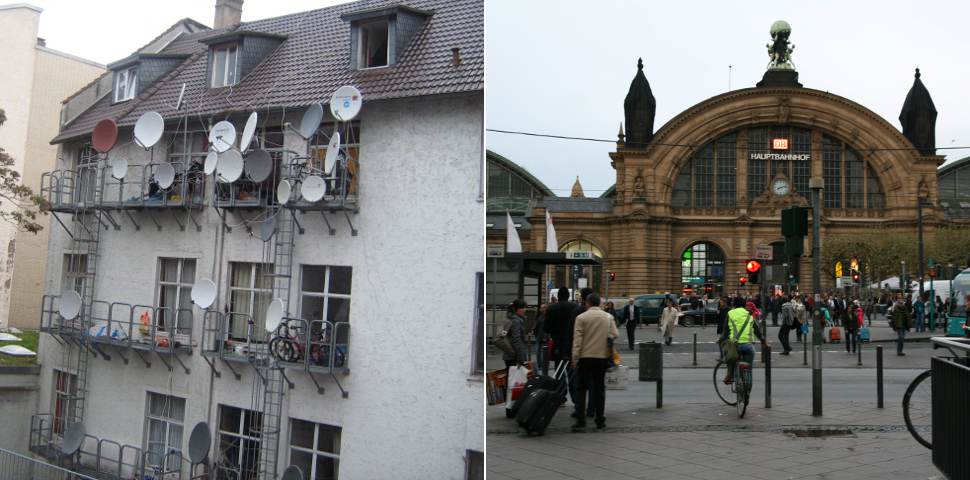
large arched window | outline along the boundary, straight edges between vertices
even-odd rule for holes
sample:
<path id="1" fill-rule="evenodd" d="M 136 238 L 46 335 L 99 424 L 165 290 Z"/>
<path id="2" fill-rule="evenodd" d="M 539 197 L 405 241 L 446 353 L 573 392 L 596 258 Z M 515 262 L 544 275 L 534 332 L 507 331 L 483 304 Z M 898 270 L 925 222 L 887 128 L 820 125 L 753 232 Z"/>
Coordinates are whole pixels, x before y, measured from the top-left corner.
<path id="1" fill-rule="evenodd" d="M 674 208 L 710 208 L 714 207 L 733 208 L 736 204 L 736 134 L 730 134 L 704 146 L 694 154 L 681 170 L 675 183 L 671 203 Z"/>
<path id="2" fill-rule="evenodd" d="M 603 271 L 602 266 L 583 266 L 578 265 L 571 267 L 561 266 L 557 266 L 555 276 L 557 288 L 563 286 L 574 288 L 582 283 L 592 288 L 599 294 L 605 294 L 602 288 L 603 284 Z M 578 239 L 567 242 L 559 248 L 559 252 L 571 252 L 582 251 L 591 252 L 598 257 L 605 258 L 602 250 L 590 241 Z M 586 279 L 581 283 L 579 279 Z"/>
<path id="3" fill-rule="evenodd" d="M 863 208 L 880 209 L 885 208 L 885 198 L 875 174 L 863 159 L 861 155 L 852 149 L 843 142 L 826 134 L 823 138 L 823 172 L 824 184 L 823 207 L 828 208 L 842 208 L 859 209 Z"/>
<path id="4" fill-rule="evenodd" d="M 725 273 L 724 271 L 725 259 L 723 251 L 713 243 L 705 242 L 698 242 L 685 249 L 681 254 L 682 276 L 682 284 L 686 287 L 699 288 L 704 287 L 711 288 L 716 293 L 720 293 L 723 287 Z"/>
<path id="5" fill-rule="evenodd" d="M 786 126 L 772 126 L 748 129 L 747 149 L 749 154 L 748 167 L 748 200 L 754 199 L 767 189 L 769 181 L 777 174 L 781 173 L 791 180 L 796 193 L 810 199 L 809 184 L 809 179 L 811 175 L 811 130 Z M 804 160 L 769 160 L 753 158 L 759 155 L 772 153 L 772 140 L 778 138 L 789 139 L 789 149 L 783 153 L 806 156 Z"/>

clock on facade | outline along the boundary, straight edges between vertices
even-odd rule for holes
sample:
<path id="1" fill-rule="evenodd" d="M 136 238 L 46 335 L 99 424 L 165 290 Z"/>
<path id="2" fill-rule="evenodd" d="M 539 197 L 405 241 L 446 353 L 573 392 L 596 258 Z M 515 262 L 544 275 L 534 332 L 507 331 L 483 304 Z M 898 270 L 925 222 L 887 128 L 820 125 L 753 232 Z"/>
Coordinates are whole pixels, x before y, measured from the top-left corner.
<path id="1" fill-rule="evenodd" d="M 784 196 L 790 194 L 790 184 L 786 179 L 782 178 L 777 178 L 772 182 L 771 189 L 772 193 L 779 196 Z"/>

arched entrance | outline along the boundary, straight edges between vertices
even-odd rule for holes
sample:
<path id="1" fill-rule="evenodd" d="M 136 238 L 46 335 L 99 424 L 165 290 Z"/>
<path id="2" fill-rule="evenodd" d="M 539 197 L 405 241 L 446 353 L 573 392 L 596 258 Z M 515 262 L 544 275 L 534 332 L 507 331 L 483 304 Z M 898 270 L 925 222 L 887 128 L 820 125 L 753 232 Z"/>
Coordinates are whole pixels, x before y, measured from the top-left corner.
<path id="1" fill-rule="evenodd" d="M 719 295 L 723 294 L 725 279 L 725 257 L 722 249 L 713 243 L 707 242 L 697 242 L 687 247 L 681 254 L 681 282 L 684 293 Z"/>
<path id="2" fill-rule="evenodd" d="M 557 287 L 562 286 L 567 286 L 571 288 L 586 286 L 593 288 L 595 292 L 603 293 L 603 269 L 601 265 L 591 266 L 574 265 L 570 267 L 560 265 L 555 267 L 555 284 Z M 587 240 L 576 239 L 568 242 L 562 245 L 559 250 L 561 252 L 575 252 L 579 251 L 590 252 L 601 258 L 605 258 L 601 249 L 591 242 Z"/>

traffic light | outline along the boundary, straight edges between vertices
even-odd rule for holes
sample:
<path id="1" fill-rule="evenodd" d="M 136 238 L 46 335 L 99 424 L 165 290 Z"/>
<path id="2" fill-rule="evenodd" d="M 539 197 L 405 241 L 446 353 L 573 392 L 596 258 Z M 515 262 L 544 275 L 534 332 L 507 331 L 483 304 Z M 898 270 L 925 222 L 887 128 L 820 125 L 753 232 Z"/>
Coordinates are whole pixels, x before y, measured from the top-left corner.
<path id="1" fill-rule="evenodd" d="M 746 262 L 747 280 L 753 284 L 759 283 L 759 276 L 761 268 L 761 262 L 757 260 L 750 260 Z"/>
<path id="2" fill-rule="evenodd" d="M 615 281 L 616 277 L 616 273 L 614 272 L 609 272 L 609 277 L 610 281 Z"/>
<path id="3" fill-rule="evenodd" d="M 741 286 L 745 286 L 745 285 L 748 280 L 748 278 L 747 277 L 742 275 L 742 276 L 739 277 L 739 281 Z"/>
<path id="4" fill-rule="evenodd" d="M 853 271 L 852 274 L 852 281 L 856 284 L 858 284 L 860 280 L 860 272 L 858 271 Z"/>

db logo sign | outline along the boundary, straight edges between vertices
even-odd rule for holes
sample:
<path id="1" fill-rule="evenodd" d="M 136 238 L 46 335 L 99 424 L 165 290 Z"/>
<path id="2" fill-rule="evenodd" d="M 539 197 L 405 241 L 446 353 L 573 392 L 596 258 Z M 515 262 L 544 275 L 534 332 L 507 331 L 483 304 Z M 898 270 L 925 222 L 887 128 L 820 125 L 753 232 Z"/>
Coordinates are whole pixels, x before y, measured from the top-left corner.
<path id="1" fill-rule="evenodd" d="M 789 147 L 789 140 L 786 138 L 773 138 L 772 141 L 772 149 L 777 150 L 787 150 Z"/>

